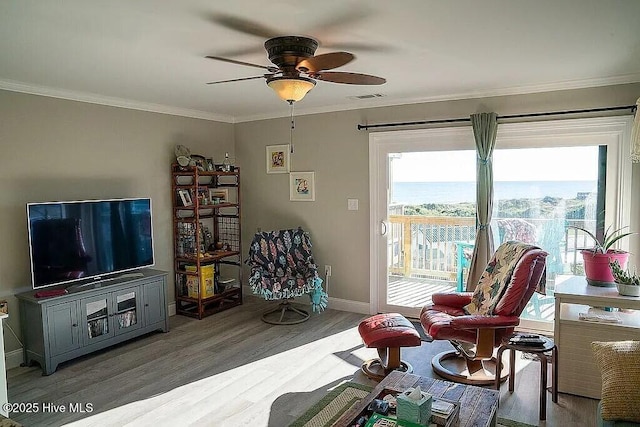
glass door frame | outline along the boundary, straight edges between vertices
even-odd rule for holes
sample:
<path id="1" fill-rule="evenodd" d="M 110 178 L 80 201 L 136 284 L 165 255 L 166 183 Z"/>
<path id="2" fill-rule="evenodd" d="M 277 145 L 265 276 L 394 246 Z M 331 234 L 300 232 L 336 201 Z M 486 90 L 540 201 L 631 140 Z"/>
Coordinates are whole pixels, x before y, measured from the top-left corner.
<path id="1" fill-rule="evenodd" d="M 585 145 L 607 145 L 607 186 L 605 200 L 606 212 L 605 223 L 615 228 L 630 224 L 631 188 L 630 136 L 633 117 L 627 116 L 612 116 L 593 118 L 553 120 L 533 122 L 503 123 L 498 126 L 496 149 L 507 148 L 574 146 Z M 420 311 L 386 304 L 386 296 L 388 275 L 387 266 L 387 240 L 386 231 L 389 227 L 387 213 L 389 190 L 389 169 L 388 154 L 393 153 L 425 151 L 446 151 L 475 149 L 474 137 L 471 127 L 421 129 L 404 131 L 370 132 L 369 139 L 370 219 L 370 314 L 394 311 L 413 317 Z M 521 327 L 541 330 L 548 329 L 536 323 L 522 320 Z M 628 250 L 628 242 L 623 238 L 619 249 Z"/>
<path id="2" fill-rule="evenodd" d="M 387 260 L 387 238 L 390 225 L 388 219 L 389 187 L 389 154 L 406 152 L 471 150 L 475 150 L 475 145 L 472 130 L 469 126 L 463 127 L 425 129 L 404 131 L 372 132 L 369 136 L 370 206 L 370 313 L 387 312 L 397 312 L 409 317 L 418 318 L 420 309 L 387 304 L 388 265 Z"/>

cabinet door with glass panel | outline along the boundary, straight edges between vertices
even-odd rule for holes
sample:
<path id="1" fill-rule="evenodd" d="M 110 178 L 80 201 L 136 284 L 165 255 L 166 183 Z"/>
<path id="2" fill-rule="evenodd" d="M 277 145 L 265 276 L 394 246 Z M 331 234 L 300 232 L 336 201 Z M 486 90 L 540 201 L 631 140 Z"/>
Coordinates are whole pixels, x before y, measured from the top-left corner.
<path id="1" fill-rule="evenodd" d="M 85 344 L 95 343 L 141 327 L 142 302 L 140 288 L 137 286 L 113 292 L 101 294 L 81 300 L 81 314 Z"/>
<path id="2" fill-rule="evenodd" d="M 143 325 L 142 300 L 142 295 L 140 291 L 140 287 L 133 287 L 119 291 L 113 292 L 112 296 L 114 319 L 114 331 L 116 335 L 134 330 L 139 328 Z"/>

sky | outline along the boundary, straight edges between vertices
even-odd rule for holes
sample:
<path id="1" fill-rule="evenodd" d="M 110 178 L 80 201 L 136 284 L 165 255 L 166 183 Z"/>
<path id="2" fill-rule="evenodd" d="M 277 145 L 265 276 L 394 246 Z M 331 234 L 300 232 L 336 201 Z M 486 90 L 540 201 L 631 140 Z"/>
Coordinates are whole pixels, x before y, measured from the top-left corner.
<path id="1" fill-rule="evenodd" d="M 493 158 L 494 172 L 494 181 L 597 181 L 598 147 L 566 147 L 511 149 L 495 150 Z M 475 181 L 476 177 L 475 162 L 476 150 L 466 150 L 464 151 L 446 151 L 403 153 L 393 160 L 393 182 L 430 182 Z"/>

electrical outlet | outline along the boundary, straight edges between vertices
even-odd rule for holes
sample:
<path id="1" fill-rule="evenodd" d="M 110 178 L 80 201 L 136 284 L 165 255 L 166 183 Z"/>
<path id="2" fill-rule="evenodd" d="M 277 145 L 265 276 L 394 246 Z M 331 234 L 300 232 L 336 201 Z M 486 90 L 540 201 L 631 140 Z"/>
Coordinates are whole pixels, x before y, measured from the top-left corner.
<path id="1" fill-rule="evenodd" d="M 327 276 L 327 277 L 332 275 L 332 270 L 330 265 L 325 265 L 325 276 Z"/>

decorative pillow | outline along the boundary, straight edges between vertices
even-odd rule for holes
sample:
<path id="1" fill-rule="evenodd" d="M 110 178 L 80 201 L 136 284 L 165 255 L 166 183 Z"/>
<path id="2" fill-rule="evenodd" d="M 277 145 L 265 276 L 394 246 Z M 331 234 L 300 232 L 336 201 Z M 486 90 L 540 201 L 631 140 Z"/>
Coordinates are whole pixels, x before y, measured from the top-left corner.
<path id="1" fill-rule="evenodd" d="M 619 341 L 617 342 L 592 342 L 591 345 L 595 359 L 600 369 L 602 377 L 602 394 L 601 401 L 603 420 L 620 420 L 636 422 L 640 422 L 640 369 L 640 341 Z"/>
<path id="2" fill-rule="evenodd" d="M 518 262 L 524 253 L 535 247 L 531 245 L 516 241 L 509 241 L 500 245 L 484 271 L 475 290 L 470 303 L 463 308 L 467 314 L 477 314 L 488 315 L 492 314 L 502 295 L 510 282 L 513 272 Z"/>

